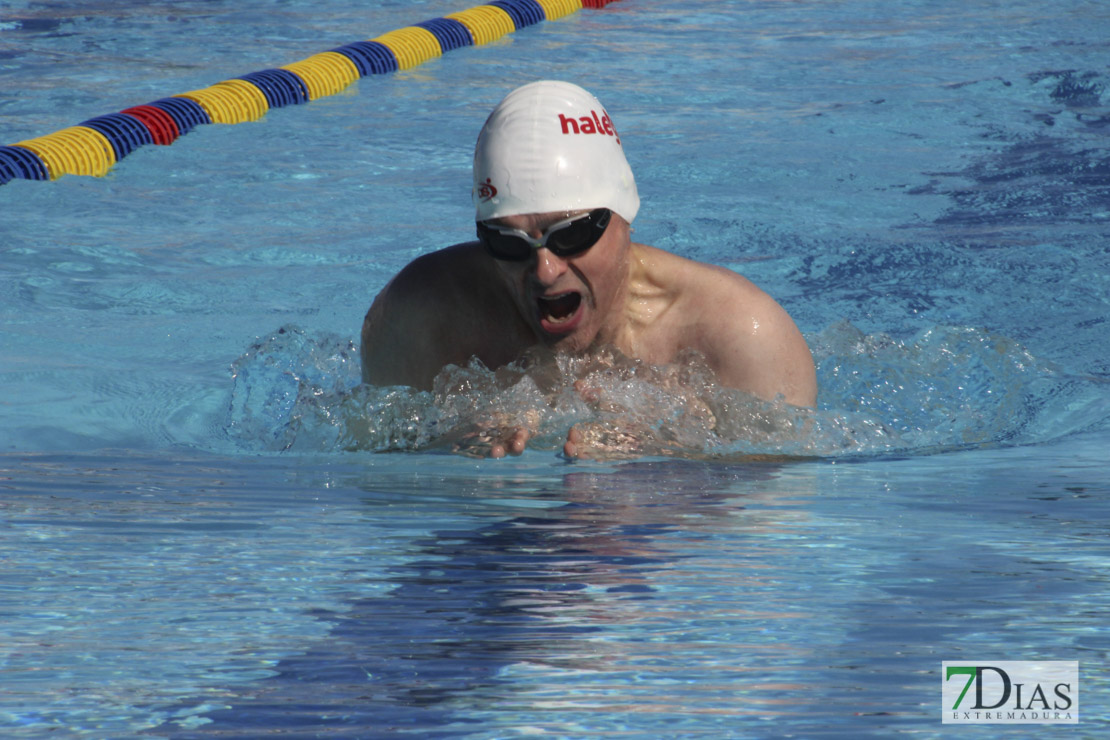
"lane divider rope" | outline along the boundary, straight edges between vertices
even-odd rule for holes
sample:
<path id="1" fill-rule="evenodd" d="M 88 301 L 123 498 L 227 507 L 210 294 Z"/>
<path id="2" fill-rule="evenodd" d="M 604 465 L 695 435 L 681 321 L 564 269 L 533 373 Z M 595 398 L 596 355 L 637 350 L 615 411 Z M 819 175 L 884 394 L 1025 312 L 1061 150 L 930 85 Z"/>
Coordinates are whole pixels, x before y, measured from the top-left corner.
<path id="1" fill-rule="evenodd" d="M 201 124 L 233 124 L 261 119 L 270 109 L 309 102 L 339 93 L 361 77 L 410 69 L 457 48 L 488 44 L 513 32 L 545 20 L 556 20 L 586 8 L 602 8 L 617 0 L 493 0 L 486 4 L 382 34 L 370 40 L 355 42 L 276 68 L 262 70 L 88 120 L 76 126 L 0 148 L 0 186 L 14 179 L 53 181 L 64 175 L 104 176 L 118 161 L 146 144 L 169 145 Z"/>

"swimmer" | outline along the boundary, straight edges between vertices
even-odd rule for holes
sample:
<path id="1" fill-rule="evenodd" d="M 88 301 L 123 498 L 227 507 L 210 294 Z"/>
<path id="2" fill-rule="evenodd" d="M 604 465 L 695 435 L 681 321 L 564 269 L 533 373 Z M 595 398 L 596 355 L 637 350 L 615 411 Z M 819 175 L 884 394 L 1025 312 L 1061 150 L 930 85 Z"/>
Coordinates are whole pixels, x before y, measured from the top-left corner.
<path id="1" fill-rule="evenodd" d="M 656 366 L 673 362 L 683 351 L 701 352 L 721 383 L 770 401 L 780 397 L 793 406 L 814 406 L 817 392 L 813 359 L 804 339 L 785 309 L 751 282 L 727 268 L 696 262 L 631 240 L 631 226 L 641 202 L 613 120 L 595 97 L 575 84 L 541 80 L 513 90 L 495 107 L 478 136 L 474 157 L 472 197 L 476 208 L 477 241 L 452 246 L 417 258 L 394 277 L 372 303 L 361 330 L 362 381 L 377 386 L 404 385 L 430 390 L 436 375 L 448 365 L 466 366 L 474 357 L 491 370 L 513 363 L 535 347 L 581 355 L 607 347 Z M 523 452 L 534 430 L 518 426 L 480 434 L 480 454 L 496 457 Z M 563 452 L 571 458 L 586 454 L 583 431 L 571 428 Z"/>

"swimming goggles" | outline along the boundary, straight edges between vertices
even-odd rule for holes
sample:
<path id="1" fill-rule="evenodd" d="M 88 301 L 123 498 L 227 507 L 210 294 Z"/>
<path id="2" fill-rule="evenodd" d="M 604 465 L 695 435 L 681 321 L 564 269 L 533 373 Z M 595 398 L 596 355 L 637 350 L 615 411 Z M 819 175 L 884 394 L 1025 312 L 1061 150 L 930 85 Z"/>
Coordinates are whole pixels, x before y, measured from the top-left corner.
<path id="1" fill-rule="evenodd" d="M 608 208 L 597 208 L 586 214 L 578 215 L 559 221 L 546 229 L 538 241 L 522 230 L 493 225 L 482 221 L 476 222 L 478 238 L 494 258 L 507 261 L 523 261 L 529 259 L 534 249 L 545 248 L 561 258 L 571 257 L 584 252 L 596 244 L 608 227 L 612 213 Z"/>

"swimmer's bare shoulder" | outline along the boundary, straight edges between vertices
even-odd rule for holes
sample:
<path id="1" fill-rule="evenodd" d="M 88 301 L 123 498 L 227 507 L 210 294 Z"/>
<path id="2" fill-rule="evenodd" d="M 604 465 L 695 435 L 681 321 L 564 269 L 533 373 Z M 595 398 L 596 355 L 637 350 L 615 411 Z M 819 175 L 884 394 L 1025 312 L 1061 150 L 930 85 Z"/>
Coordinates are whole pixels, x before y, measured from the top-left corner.
<path id="1" fill-rule="evenodd" d="M 437 306 L 451 288 L 450 283 L 443 280 L 446 265 L 457 260 L 451 253 L 461 247 L 457 246 L 418 257 L 398 273 L 375 298 L 364 319 L 361 334 L 362 377 L 364 382 L 376 385 L 419 385 L 412 380 L 427 373 L 421 371 L 439 351 L 442 341 L 429 318 L 438 311 Z M 418 383 L 425 386 L 431 379 Z"/>
<path id="2" fill-rule="evenodd" d="M 815 406 L 817 391 L 816 376 L 812 355 L 804 338 L 787 312 L 769 295 L 743 276 L 727 268 L 698 262 L 662 252 L 663 263 L 679 285 L 685 315 L 691 319 L 688 330 L 696 349 L 703 353 L 723 384 L 746 391 L 769 401 L 780 395 L 790 404 L 798 406 Z"/>
<path id="3" fill-rule="evenodd" d="M 522 350 L 511 343 L 492 341 L 508 310 L 491 270 L 490 261 L 476 242 L 451 246 L 416 258 L 397 274 L 376 297 L 365 317 L 361 334 L 362 382 L 380 386 L 405 385 L 421 389 L 430 389 L 437 374 L 448 364 L 465 365 L 475 356 L 493 368 L 509 362 Z"/>

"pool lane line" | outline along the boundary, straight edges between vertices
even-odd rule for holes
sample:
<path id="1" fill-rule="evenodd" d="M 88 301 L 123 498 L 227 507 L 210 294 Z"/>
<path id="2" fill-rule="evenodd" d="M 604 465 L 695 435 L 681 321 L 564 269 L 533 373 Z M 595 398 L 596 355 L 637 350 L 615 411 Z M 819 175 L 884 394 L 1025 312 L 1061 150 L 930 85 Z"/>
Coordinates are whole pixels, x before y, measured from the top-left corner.
<path id="1" fill-rule="evenodd" d="M 201 124 L 233 124 L 261 119 L 270 109 L 308 102 L 339 93 L 361 77 L 409 69 L 457 48 L 488 44 L 525 27 L 572 14 L 583 8 L 602 8 L 617 0 L 493 0 L 485 4 L 386 33 L 366 41 L 355 42 L 276 68 L 262 70 L 219 82 L 206 88 L 190 91 L 84 121 L 76 126 L 0 148 L 0 186 L 14 179 L 53 181 L 64 175 L 104 176 L 121 159 L 146 144 L 169 145 Z"/>

